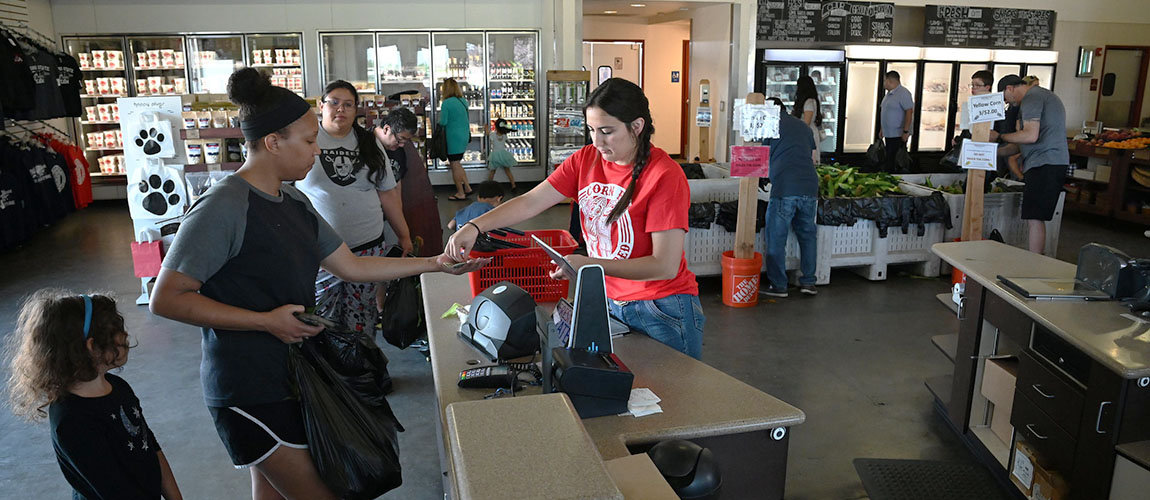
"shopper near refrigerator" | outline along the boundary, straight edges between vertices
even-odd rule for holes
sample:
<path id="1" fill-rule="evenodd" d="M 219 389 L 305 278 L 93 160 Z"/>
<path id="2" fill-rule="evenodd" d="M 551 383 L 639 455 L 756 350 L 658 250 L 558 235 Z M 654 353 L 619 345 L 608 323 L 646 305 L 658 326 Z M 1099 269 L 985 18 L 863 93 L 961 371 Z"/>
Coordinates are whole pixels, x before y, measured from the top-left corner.
<path id="1" fill-rule="evenodd" d="M 819 110 L 819 97 L 815 83 L 812 77 L 804 75 L 798 78 L 795 94 L 793 98 L 794 107 L 793 112 L 794 116 L 801 119 L 810 129 L 813 134 L 816 145 L 821 143 L 824 137 L 822 129 L 823 118 Z"/>
<path id="2" fill-rule="evenodd" d="M 575 268 L 596 263 L 604 268 L 611 314 L 633 329 L 697 359 L 701 358 L 704 321 L 695 276 L 688 270 L 684 250 L 690 200 L 689 187 L 682 168 L 661 149 L 650 144 L 654 132 L 648 100 L 639 86 L 620 78 L 610 78 L 594 89 L 583 109 L 593 142 L 563 161 L 547 179 L 531 190 L 464 224 L 448 241 L 446 253 L 457 259 L 466 256 L 482 231 L 520 223 L 569 198 L 577 199 L 588 256 L 571 255 L 567 258 Z"/>
<path id="3" fill-rule="evenodd" d="M 385 240 L 385 220 L 390 222 L 398 238 L 397 244 L 406 254 L 412 250 L 412 244 L 402 209 L 402 199 L 394 178 L 394 173 L 384 152 L 386 146 L 355 121 L 359 100 L 355 87 L 342 79 L 328 84 L 320 100 L 322 116 L 317 136 L 317 144 L 320 149 L 312 168 L 303 179 L 295 183 L 297 189 L 307 196 L 317 211 L 357 256 L 379 257 L 386 256 L 393 245 Z M 380 284 L 347 282 L 321 269 L 315 279 L 316 314 L 374 336 L 381 303 L 379 299 Z"/>
<path id="4" fill-rule="evenodd" d="M 249 146 L 247 159 L 237 172 L 211 187 L 185 216 L 155 284 L 150 307 L 154 314 L 201 327 L 203 356 L 200 373 L 205 399 L 222 440 L 236 468 L 249 468 L 254 499 L 292 498 L 333 499 L 334 495 L 322 481 L 309 454 L 301 406 L 291 390 L 287 346 L 319 334 L 323 328 L 303 323 L 294 316 L 314 304 L 314 280 L 320 266 L 345 281 L 374 282 L 435 271 L 462 274 L 486 265 L 485 259 L 470 260 L 456 269 L 447 257 L 391 259 L 356 257 L 300 191 L 284 182 L 304 179 L 320 150 L 316 140 L 319 127 L 309 103 L 288 89 L 272 86 L 267 76 L 251 67 L 232 73 L 228 86 L 230 99 L 240 107 L 241 129 Z"/>
<path id="5" fill-rule="evenodd" d="M 414 113 L 407 108 L 396 107 L 381 119 L 379 126 L 373 129 L 372 132 L 385 153 L 385 160 L 392 173 L 396 185 L 393 195 L 390 191 L 386 196 L 394 196 L 389 201 L 397 205 L 402 215 L 402 228 L 399 228 L 389 220 L 385 220 L 385 241 L 388 245 L 401 247 L 405 254 L 413 252 L 414 246 L 414 235 L 408 217 L 408 213 L 403 204 L 403 180 L 407 173 L 407 152 L 404 147 L 413 140 L 418 128 L 418 122 Z M 400 238 L 399 230 L 406 230 L 406 238 Z"/>
<path id="6" fill-rule="evenodd" d="M 787 297 L 788 293 L 785 257 L 785 249 L 789 232 L 793 229 L 800 249 L 800 293 L 809 296 L 815 296 L 817 236 L 816 217 L 817 211 L 818 177 L 815 167 L 819 160 L 817 143 L 806 124 L 801 120 L 786 113 L 786 108 L 780 99 L 771 97 L 769 101 L 780 108 L 779 138 L 762 140 L 763 145 L 770 147 L 770 199 L 767 207 L 766 242 L 768 287 L 760 292 L 765 295 L 775 297 Z"/>
<path id="7" fill-rule="evenodd" d="M 470 128 L 468 104 L 458 83 L 452 78 L 446 78 L 442 84 L 440 94 L 442 98 L 438 123 L 444 126 L 446 130 L 448 161 L 456 189 L 456 193 L 447 199 L 454 201 L 462 201 L 473 192 L 461 163 L 470 139 Z"/>
<path id="8" fill-rule="evenodd" d="M 1009 144 L 1005 148 L 1016 148 L 1020 154 L 1025 185 L 1021 213 L 1022 219 L 1027 220 L 1029 232 L 1029 251 L 1042 254 L 1045 245 L 1046 231 L 1045 221 L 1051 221 L 1061 193 L 1069 163 L 1069 155 L 1066 138 L 1066 117 L 1064 105 L 1054 93 L 1042 87 L 1028 85 L 1017 75 L 1005 75 L 996 86 L 1010 105 L 1019 107 L 1020 126 L 1018 131 L 1000 135 L 992 130 L 990 136 L 992 141 L 1000 138 Z"/>
<path id="9" fill-rule="evenodd" d="M 884 170 L 888 172 L 903 172 L 902 168 L 897 165 L 897 159 L 899 151 L 905 151 L 912 127 L 914 103 L 911 92 L 901 85 L 901 75 L 896 71 L 888 71 L 884 76 L 883 85 L 887 93 L 881 103 L 880 110 L 881 132 L 883 137 L 886 157 L 886 161 Z"/>
<path id="10" fill-rule="evenodd" d="M 518 162 L 514 155 L 506 148 L 507 134 L 514 132 L 506 120 L 500 118 L 495 121 L 494 128 L 488 135 L 489 141 L 488 168 L 488 181 L 493 181 L 497 170 L 502 168 L 508 178 L 512 191 L 518 189 L 511 170 Z"/>

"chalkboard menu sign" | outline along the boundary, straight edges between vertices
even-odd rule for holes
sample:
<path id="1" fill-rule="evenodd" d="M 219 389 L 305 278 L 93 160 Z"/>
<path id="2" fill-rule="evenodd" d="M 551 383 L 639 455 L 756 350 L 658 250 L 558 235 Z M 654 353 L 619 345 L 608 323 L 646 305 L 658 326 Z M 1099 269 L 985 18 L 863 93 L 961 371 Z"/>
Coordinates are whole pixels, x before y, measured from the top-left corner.
<path id="1" fill-rule="evenodd" d="M 894 18 L 894 4 L 885 2 L 826 0 L 758 0 L 758 39 L 769 41 L 822 41 L 856 43 L 891 43 Z"/>
<path id="2" fill-rule="evenodd" d="M 1055 11 L 982 7 L 946 6 L 927 5 L 926 9 L 924 37 L 924 44 L 930 46 L 987 48 L 998 49 L 1052 49 L 1056 15 Z"/>

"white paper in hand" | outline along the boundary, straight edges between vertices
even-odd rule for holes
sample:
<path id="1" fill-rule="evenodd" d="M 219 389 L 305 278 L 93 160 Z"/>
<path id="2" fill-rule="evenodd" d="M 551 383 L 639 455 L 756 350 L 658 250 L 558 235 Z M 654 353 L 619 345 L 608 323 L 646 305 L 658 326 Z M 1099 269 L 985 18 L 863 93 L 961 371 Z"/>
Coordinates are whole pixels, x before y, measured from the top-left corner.
<path id="1" fill-rule="evenodd" d="M 780 115 L 779 108 L 773 104 L 747 104 L 742 107 L 740 114 L 740 133 L 744 141 L 758 141 L 769 138 L 779 138 L 779 125 Z"/>

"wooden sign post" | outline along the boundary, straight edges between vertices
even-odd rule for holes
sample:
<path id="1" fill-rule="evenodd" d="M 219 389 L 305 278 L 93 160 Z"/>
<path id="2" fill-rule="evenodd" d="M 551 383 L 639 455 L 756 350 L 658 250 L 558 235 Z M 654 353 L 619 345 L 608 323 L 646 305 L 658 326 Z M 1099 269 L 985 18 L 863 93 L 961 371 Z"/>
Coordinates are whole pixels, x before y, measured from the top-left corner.
<path id="1" fill-rule="evenodd" d="M 738 208 L 735 238 L 734 255 L 736 259 L 753 259 L 754 252 L 757 199 L 757 191 L 760 177 L 741 177 L 739 185 Z M 765 104 L 765 96 L 760 93 L 752 93 L 747 95 L 746 104 Z M 747 141 L 741 142 L 748 145 Z"/>

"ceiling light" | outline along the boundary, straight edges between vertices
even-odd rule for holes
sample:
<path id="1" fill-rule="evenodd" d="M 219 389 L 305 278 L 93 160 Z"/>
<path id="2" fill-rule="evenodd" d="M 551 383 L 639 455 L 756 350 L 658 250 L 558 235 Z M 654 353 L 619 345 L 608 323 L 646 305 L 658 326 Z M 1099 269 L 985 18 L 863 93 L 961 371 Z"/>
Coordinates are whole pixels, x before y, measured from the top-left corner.
<path id="1" fill-rule="evenodd" d="M 629 5 L 632 7 L 639 8 L 646 7 L 646 4 L 638 3 L 634 3 Z"/>
<path id="2" fill-rule="evenodd" d="M 604 11 L 604 14 L 617 14 L 617 11 L 615 10 L 608 10 Z"/>

